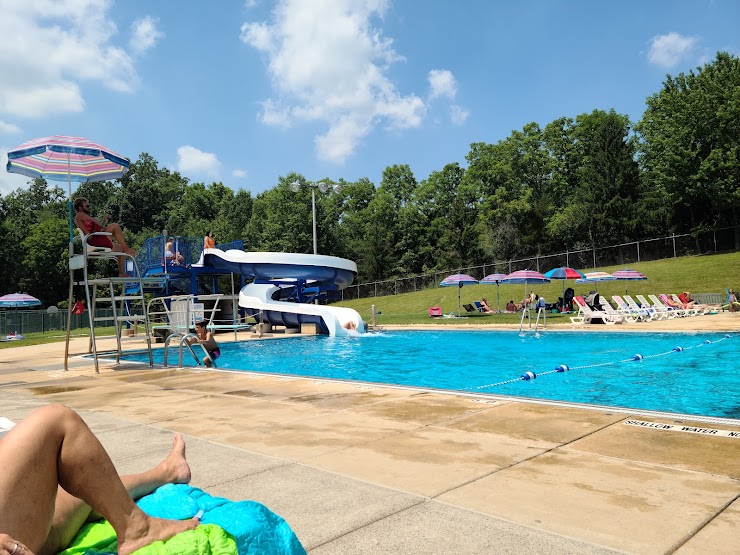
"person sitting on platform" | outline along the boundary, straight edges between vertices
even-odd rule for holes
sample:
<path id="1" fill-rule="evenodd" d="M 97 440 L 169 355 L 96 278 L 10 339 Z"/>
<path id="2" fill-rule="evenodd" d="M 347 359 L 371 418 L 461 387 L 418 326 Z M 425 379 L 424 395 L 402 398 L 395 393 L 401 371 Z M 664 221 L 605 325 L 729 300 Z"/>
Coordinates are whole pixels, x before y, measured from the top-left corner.
<path id="1" fill-rule="evenodd" d="M 62 405 L 48 405 L 33 412 L 0 439 L 0 554 L 25 555 L 56 553 L 66 548 L 88 519 L 100 514 L 111 524 L 118 538 L 118 554 L 127 555 L 156 541 L 164 541 L 182 532 L 198 528 L 199 519 L 177 521 L 150 517 L 138 508 L 133 499 L 141 497 L 168 483 L 189 483 L 191 475 L 185 456 L 185 444 L 181 436 L 175 435 L 173 449 L 165 459 L 151 470 L 141 474 L 119 477 L 111 460 L 100 442 L 76 412 Z"/>
<path id="2" fill-rule="evenodd" d="M 180 252 L 175 250 L 175 241 L 173 237 L 169 237 L 165 245 L 165 259 L 168 264 L 175 265 L 183 265 L 184 259 Z"/>
<path id="3" fill-rule="evenodd" d="M 106 232 L 111 233 L 117 244 L 112 243 L 109 237 L 105 236 L 93 236 L 88 241 L 89 245 L 111 249 L 114 252 L 120 252 L 135 256 L 135 251 L 128 246 L 123 235 L 120 225 L 116 223 L 109 223 L 110 217 L 109 215 L 104 216 L 102 222 L 91 216 L 90 204 L 86 198 L 81 197 L 74 200 L 74 206 L 76 213 L 75 220 L 75 224 L 85 235 L 98 232 Z M 119 277 L 126 277 L 124 259 L 123 255 L 117 257 L 119 273 Z"/>
<path id="4" fill-rule="evenodd" d="M 193 338 L 190 339 L 190 343 L 199 343 L 204 346 L 208 354 L 204 360 L 205 367 L 210 367 L 214 364 L 212 363 L 221 355 L 219 346 L 215 339 L 212 331 L 207 330 L 205 321 L 200 321 L 195 324 L 197 339 Z"/>
<path id="5" fill-rule="evenodd" d="M 517 312 L 519 309 L 512 299 L 507 303 L 506 308 L 506 312 L 511 313 Z"/>
<path id="6" fill-rule="evenodd" d="M 489 305 L 486 298 L 482 298 L 481 303 L 482 308 L 483 308 L 485 313 L 492 313 L 494 312 L 490 306 Z"/>

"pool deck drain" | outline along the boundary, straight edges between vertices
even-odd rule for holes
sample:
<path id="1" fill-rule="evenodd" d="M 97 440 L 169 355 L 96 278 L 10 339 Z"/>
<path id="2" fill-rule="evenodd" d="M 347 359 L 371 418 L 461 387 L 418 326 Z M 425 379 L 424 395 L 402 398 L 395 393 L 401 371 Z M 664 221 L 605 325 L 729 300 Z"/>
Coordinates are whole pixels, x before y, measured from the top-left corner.
<path id="1" fill-rule="evenodd" d="M 62 373 L 62 343 L 0 350 L 0 415 L 17 421 L 40 405 L 57 401 L 78 409 L 104 443 L 121 472 L 141 471 L 167 453 L 170 431 L 186 434 L 194 485 L 228 498 L 258 500 L 287 519 L 311 555 L 401 553 L 449 554 L 510 553 L 737 553 L 740 516 L 740 439 L 726 435 L 679 432 L 682 427 L 715 428 L 737 435 L 740 422 L 727 419 L 713 426 L 688 416 L 664 415 L 448 394 L 405 388 L 360 386 L 346 382 L 258 374 L 103 366 L 101 375 L 94 375 L 91 362 L 77 359 L 71 371 Z M 71 348 L 80 352 L 87 347 L 87 339 L 76 339 Z M 737 329 L 740 318 L 722 318 L 728 329 Z M 713 331 L 721 318 L 710 317 Z M 693 318 L 693 330 L 703 319 Z"/>

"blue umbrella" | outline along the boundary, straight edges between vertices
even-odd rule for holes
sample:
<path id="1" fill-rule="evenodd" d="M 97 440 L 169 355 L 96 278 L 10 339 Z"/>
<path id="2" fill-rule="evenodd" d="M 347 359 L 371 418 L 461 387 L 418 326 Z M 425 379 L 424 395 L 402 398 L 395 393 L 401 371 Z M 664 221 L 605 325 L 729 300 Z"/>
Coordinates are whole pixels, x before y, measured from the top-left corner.
<path id="1" fill-rule="evenodd" d="M 466 284 L 470 285 L 480 283 L 476 279 L 469 275 L 465 274 L 454 274 L 444 279 L 440 284 L 441 286 L 445 287 L 458 286 L 458 317 L 460 314 L 460 302 L 461 304 L 460 295 L 461 294 L 460 289 Z"/>

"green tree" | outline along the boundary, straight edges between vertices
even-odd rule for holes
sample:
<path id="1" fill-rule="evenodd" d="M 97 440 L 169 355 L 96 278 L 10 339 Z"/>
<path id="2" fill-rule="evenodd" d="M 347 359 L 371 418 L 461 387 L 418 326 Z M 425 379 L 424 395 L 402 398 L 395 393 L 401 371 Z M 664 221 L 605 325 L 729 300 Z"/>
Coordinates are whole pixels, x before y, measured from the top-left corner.
<path id="1" fill-rule="evenodd" d="M 67 298 L 69 274 L 68 265 L 68 219 L 48 214 L 29 227 L 29 232 L 21 244 L 24 254 L 22 266 L 23 276 L 20 281 L 20 288 L 43 301 L 47 305 L 55 304 Z"/>
<path id="2" fill-rule="evenodd" d="M 647 99 L 647 109 L 636 128 L 642 140 L 640 147 L 640 162 L 651 186 L 665 192 L 673 208 L 673 221 L 677 229 L 695 231 L 729 225 L 735 226 L 735 248 L 740 248 L 740 121 L 740 58 L 720 51 L 714 61 L 686 74 L 681 73 L 675 77 L 667 76 L 660 91 Z"/>

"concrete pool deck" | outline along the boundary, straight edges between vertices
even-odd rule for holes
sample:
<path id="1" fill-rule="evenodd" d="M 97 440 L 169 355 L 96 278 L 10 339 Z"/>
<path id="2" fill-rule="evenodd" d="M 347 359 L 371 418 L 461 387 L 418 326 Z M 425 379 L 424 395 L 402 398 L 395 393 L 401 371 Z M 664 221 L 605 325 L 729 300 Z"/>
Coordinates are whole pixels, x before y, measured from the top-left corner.
<path id="1" fill-rule="evenodd" d="M 72 359 L 69 372 L 63 372 L 63 343 L 0 350 L 0 415 L 16 421 L 44 403 L 61 402 L 78 410 L 105 444 L 120 472 L 142 471 L 169 451 L 171 431 L 184 433 L 195 486 L 232 499 L 251 499 L 264 503 L 288 521 L 309 553 L 317 555 L 386 553 L 463 554 L 502 553 L 738 553 L 740 541 L 740 420 L 708 423 L 666 416 L 630 414 L 607 409 L 594 409 L 363 384 L 250 373 L 216 372 L 192 369 L 153 369 L 103 363 L 97 376 L 89 359 Z M 738 330 L 740 314 L 721 314 L 656 323 L 609 327 L 609 331 L 675 329 Z M 74 340 L 71 351 L 81 353 L 87 350 L 87 338 Z M 587 326 L 600 331 L 608 326 Z"/>

